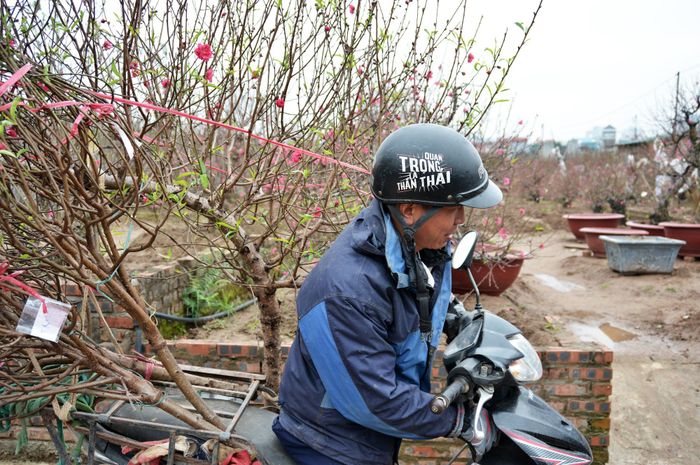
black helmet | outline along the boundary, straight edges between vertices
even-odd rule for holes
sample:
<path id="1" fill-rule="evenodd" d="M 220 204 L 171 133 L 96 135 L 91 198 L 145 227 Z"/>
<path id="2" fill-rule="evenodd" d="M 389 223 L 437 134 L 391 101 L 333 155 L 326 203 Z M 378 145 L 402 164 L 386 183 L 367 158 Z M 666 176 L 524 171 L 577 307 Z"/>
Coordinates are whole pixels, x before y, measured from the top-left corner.
<path id="1" fill-rule="evenodd" d="M 372 191 L 375 197 L 385 203 L 416 203 L 435 206 L 462 205 L 477 208 L 487 208 L 497 205 L 502 199 L 502 192 L 489 178 L 481 159 L 473 145 L 464 137 L 456 131 L 448 127 L 432 124 L 413 124 L 402 128 L 389 135 L 381 144 L 375 156 L 372 172 Z"/>

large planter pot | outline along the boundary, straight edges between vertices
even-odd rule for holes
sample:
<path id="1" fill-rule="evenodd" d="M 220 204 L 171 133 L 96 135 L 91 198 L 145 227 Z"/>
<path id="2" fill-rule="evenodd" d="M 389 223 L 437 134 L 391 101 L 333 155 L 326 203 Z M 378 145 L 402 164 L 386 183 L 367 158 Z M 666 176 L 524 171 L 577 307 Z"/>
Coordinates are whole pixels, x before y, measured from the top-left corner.
<path id="1" fill-rule="evenodd" d="M 601 235 L 615 236 L 644 236 L 648 235 L 648 231 L 634 229 L 620 228 L 606 228 L 602 227 L 598 228 L 589 227 L 585 227 L 580 230 L 584 235 L 586 242 L 594 257 L 601 258 L 606 257 L 605 246 L 603 242 L 600 238 Z"/>
<path id="2" fill-rule="evenodd" d="M 513 256 L 508 256 L 504 261 L 484 261 L 476 259 L 472 262 L 470 269 L 479 288 L 480 293 L 493 296 L 498 296 L 511 286 L 517 278 L 524 262 L 525 258 Z M 466 272 L 462 270 L 452 270 L 452 291 L 456 294 L 464 294 L 472 291 L 473 289 Z"/>
<path id="3" fill-rule="evenodd" d="M 617 227 L 624 218 L 624 215 L 616 213 L 579 213 L 563 215 L 567 222 L 570 230 L 578 240 L 585 240 L 585 236 L 580 230 L 585 227 L 600 227 L 613 228 Z"/>
<path id="4" fill-rule="evenodd" d="M 700 224 L 694 223 L 685 223 L 663 222 L 658 224 L 663 227 L 665 236 L 671 238 L 681 240 L 687 243 L 683 246 L 682 246 L 678 254 L 681 256 L 690 257 L 700 257 Z"/>
<path id="5" fill-rule="evenodd" d="M 665 235 L 663 226 L 651 224 L 632 221 L 627 221 L 626 226 L 633 229 L 637 229 L 644 230 L 648 232 L 650 236 L 655 236 L 664 237 Z"/>
<path id="6" fill-rule="evenodd" d="M 678 253 L 685 241 L 656 236 L 616 236 L 600 235 L 600 240 L 604 243 L 608 264 L 611 269 L 622 274 L 667 273 L 671 273 Z"/>

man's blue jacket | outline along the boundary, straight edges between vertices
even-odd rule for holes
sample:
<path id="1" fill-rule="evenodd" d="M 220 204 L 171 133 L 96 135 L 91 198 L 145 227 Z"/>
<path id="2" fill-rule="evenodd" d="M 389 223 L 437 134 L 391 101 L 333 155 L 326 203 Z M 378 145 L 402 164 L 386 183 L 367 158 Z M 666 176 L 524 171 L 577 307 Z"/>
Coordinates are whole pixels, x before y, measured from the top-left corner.
<path id="1" fill-rule="evenodd" d="M 428 407 L 434 396 L 429 393 L 432 360 L 428 360 L 428 339 L 434 347 L 438 344 L 451 295 L 450 261 L 432 268 L 435 284 L 432 299 L 432 336 L 428 338 L 419 331 L 419 312 L 415 292 L 410 286 L 398 235 L 378 201 L 374 200 L 341 234 L 305 280 L 297 298 L 298 331 L 286 364 L 280 390 L 280 424 L 287 431 L 319 452 L 345 464 L 391 464 L 402 438 L 423 439 L 449 435 L 456 423 L 457 409 L 452 406 L 440 415 L 433 414 Z"/>

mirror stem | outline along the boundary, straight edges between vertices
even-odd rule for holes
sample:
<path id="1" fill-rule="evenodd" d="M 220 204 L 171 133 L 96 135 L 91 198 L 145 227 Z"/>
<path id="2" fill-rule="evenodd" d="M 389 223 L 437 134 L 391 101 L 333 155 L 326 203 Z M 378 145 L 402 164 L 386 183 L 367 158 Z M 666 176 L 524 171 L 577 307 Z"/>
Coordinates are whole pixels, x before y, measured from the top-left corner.
<path id="1" fill-rule="evenodd" d="M 480 300 L 480 293 L 478 287 L 472 274 L 470 269 L 466 268 L 465 270 L 468 276 L 473 289 L 475 294 L 476 303 L 475 304 L 474 310 L 481 312 L 483 309 Z"/>

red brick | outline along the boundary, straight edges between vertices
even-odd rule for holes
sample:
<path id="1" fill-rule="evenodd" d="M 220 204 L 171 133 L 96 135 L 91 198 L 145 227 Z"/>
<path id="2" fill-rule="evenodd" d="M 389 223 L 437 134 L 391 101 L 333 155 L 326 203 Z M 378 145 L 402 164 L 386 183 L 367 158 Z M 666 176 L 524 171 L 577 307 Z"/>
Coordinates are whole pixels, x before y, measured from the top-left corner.
<path id="1" fill-rule="evenodd" d="M 608 417 L 604 418 L 591 420 L 590 424 L 592 428 L 607 430 L 610 430 L 611 424 L 611 419 Z"/>
<path id="2" fill-rule="evenodd" d="M 607 384 L 593 383 L 591 391 L 594 396 L 610 396 L 612 393 L 612 386 L 611 384 Z"/>
<path id="3" fill-rule="evenodd" d="M 107 324 L 110 328 L 115 328 L 130 329 L 134 327 L 134 320 L 128 315 L 113 315 L 109 316 L 105 316 L 105 320 Z"/>
<path id="4" fill-rule="evenodd" d="M 601 352 L 595 353 L 594 358 L 594 362 L 600 364 L 612 364 L 613 360 L 613 351 L 605 351 Z"/>
<path id="5" fill-rule="evenodd" d="M 589 438 L 589 442 L 592 447 L 606 446 L 606 448 L 609 444 L 609 437 L 610 436 L 607 435 L 603 436 L 594 436 Z"/>
<path id="6" fill-rule="evenodd" d="M 594 401 L 587 399 L 579 399 L 577 400 L 569 400 L 566 407 L 568 412 L 579 412 L 602 413 L 610 413 L 610 402 L 604 402 Z"/>
<path id="7" fill-rule="evenodd" d="M 215 343 L 208 341 L 177 341 L 175 344 L 176 349 L 185 351 L 189 354 L 195 356 L 202 356 L 209 355 L 213 352 L 215 352 Z"/>
<path id="8" fill-rule="evenodd" d="M 555 385 L 550 389 L 548 389 L 551 395 L 560 396 L 582 396 L 586 394 L 588 390 L 587 385 L 575 384 L 558 384 L 560 385 Z"/>

